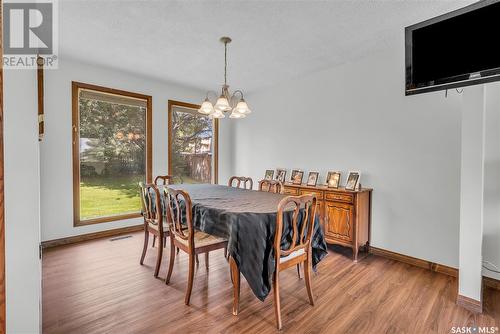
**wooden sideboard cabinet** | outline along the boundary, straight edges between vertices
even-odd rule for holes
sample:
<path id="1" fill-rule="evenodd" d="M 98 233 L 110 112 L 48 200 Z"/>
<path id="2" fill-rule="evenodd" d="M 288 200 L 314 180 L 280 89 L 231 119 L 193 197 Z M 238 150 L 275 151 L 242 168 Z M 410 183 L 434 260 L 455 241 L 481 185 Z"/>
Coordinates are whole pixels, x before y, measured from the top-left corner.
<path id="1" fill-rule="evenodd" d="M 343 188 L 335 189 L 320 185 L 318 186 L 296 185 L 289 183 L 284 183 L 284 193 L 292 195 L 315 194 L 318 200 L 318 210 L 325 237 L 326 242 L 330 244 L 336 244 L 352 248 L 353 252 L 353 259 L 356 263 L 358 256 L 358 252 L 361 247 L 368 251 L 370 240 L 371 208 L 371 199 L 372 189 L 367 188 L 363 188 L 358 191 L 350 191 Z"/>

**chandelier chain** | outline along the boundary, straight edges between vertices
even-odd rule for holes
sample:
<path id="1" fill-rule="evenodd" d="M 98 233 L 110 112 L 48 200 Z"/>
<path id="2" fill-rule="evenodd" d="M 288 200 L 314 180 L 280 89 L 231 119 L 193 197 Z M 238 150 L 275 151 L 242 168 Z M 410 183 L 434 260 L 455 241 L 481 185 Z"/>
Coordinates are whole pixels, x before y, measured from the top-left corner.
<path id="1" fill-rule="evenodd" d="M 224 84 L 227 85 L 227 42 L 224 43 L 225 49 L 225 56 L 224 73 Z"/>

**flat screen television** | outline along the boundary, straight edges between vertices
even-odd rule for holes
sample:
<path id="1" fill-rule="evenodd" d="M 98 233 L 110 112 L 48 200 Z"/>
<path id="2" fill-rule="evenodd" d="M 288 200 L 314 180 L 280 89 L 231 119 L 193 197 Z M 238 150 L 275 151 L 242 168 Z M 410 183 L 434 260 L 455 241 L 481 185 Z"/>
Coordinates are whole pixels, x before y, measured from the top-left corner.
<path id="1" fill-rule="evenodd" d="M 500 0 L 486 0 L 405 28 L 406 48 L 406 81 L 405 94 L 409 95 L 460 87 L 500 80 Z"/>

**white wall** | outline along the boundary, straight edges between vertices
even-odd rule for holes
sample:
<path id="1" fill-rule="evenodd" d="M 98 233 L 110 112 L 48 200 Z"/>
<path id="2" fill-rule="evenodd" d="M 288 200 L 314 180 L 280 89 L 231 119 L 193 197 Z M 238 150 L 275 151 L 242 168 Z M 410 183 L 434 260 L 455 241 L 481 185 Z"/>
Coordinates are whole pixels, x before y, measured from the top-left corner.
<path id="1" fill-rule="evenodd" d="M 6 266 L 6 315 L 7 333 L 36 333 L 40 331 L 40 311 L 41 271 L 39 258 L 40 228 L 40 202 L 39 154 L 37 112 L 36 73 L 32 70 L 4 70 L 4 114 L 5 214 Z"/>
<path id="2" fill-rule="evenodd" d="M 328 170 L 341 170 L 344 185 L 348 169 L 360 170 L 362 174 L 361 185 L 374 188 L 372 218 L 371 242 L 373 246 L 458 268 L 461 118 L 461 96 L 452 90 L 446 99 L 443 92 L 404 97 L 404 41 L 401 35 L 398 40 L 388 44 L 386 51 L 370 55 L 362 60 L 317 72 L 247 96 L 247 100 L 254 113 L 237 123 L 235 130 L 234 168 L 236 174 L 252 176 L 256 180 L 263 178 L 265 169 L 280 167 L 319 171 L 323 183 Z"/>
<path id="3" fill-rule="evenodd" d="M 78 227 L 73 227 L 72 188 L 72 137 L 71 128 L 72 124 L 71 103 L 71 81 L 78 81 L 123 90 L 151 95 L 153 100 L 153 175 L 167 174 L 168 164 L 167 103 L 169 99 L 193 103 L 200 103 L 205 95 L 203 91 L 137 76 L 110 69 L 82 63 L 72 60 L 60 59 L 58 70 L 46 71 L 45 90 L 46 134 L 41 146 L 41 206 L 42 240 L 48 240 L 139 224 L 142 220 L 136 219 Z M 232 139 L 231 121 L 223 120 L 220 127 L 219 154 L 219 179 L 221 183 L 226 183 L 232 169 L 231 145 Z"/>
<path id="4" fill-rule="evenodd" d="M 483 215 L 484 219 L 483 228 L 483 260 L 488 268 L 499 271 L 500 267 L 500 82 L 486 84 L 485 118 L 485 147 L 484 151 L 485 157 L 484 184 L 484 208 Z M 500 279 L 500 274 L 484 269 L 483 270 L 483 275 L 494 278 Z"/>

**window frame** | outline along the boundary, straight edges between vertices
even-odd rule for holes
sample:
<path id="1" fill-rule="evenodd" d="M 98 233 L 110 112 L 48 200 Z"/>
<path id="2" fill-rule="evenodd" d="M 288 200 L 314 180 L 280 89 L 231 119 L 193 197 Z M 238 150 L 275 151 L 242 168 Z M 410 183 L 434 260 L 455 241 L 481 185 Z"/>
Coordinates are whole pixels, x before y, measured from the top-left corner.
<path id="1" fill-rule="evenodd" d="M 174 100 L 168 100 L 168 174 L 173 176 L 172 163 L 172 135 L 172 115 L 173 107 L 183 107 L 197 110 L 200 109 L 200 105 L 193 104 Z M 213 119 L 214 142 L 213 155 L 213 174 L 211 182 L 213 184 L 218 184 L 218 157 L 219 129 L 219 119 Z"/>
<path id="2" fill-rule="evenodd" d="M 93 90 L 99 92 L 124 96 L 144 100 L 146 101 L 146 179 L 147 184 L 152 182 L 152 144 L 153 140 L 152 135 L 152 96 L 115 89 L 76 81 L 72 81 L 72 158 L 73 180 L 73 223 L 74 227 L 96 224 L 141 217 L 140 212 L 115 215 L 89 219 L 81 220 L 80 213 L 80 130 L 80 126 L 79 121 L 80 117 L 79 108 L 79 90 L 84 89 Z"/>

